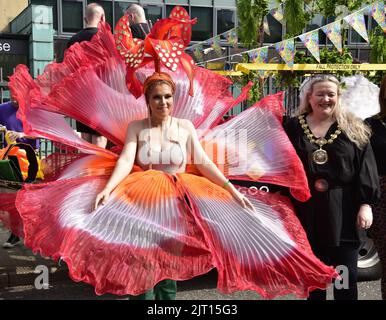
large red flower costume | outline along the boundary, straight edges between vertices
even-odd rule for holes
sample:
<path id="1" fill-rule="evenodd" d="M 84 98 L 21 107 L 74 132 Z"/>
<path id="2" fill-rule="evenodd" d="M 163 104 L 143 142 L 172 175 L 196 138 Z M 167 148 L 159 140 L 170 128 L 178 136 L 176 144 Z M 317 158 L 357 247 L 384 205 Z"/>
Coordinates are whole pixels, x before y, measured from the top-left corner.
<path id="1" fill-rule="evenodd" d="M 38 79 L 33 80 L 25 67 L 19 66 L 11 79 L 10 85 L 12 92 L 19 102 L 19 113 L 27 134 L 41 136 L 73 147 L 81 151 L 69 160 L 61 154 L 52 155 L 49 160 L 61 161 L 60 170 L 51 175 L 50 182 L 25 186 L 17 195 L 17 208 L 24 224 L 25 244 L 43 255 L 63 259 L 68 265 L 71 279 L 94 284 L 96 293 L 141 294 L 163 279 L 185 280 L 207 272 L 213 268 L 218 270 L 218 289 L 226 293 L 242 290 L 253 290 L 268 298 L 290 293 L 303 297 L 312 289 L 325 288 L 336 274 L 333 268 L 325 266 L 313 255 L 304 232 L 287 197 L 260 192 L 247 196 L 256 208 L 256 214 L 241 208 L 228 192 L 201 176 L 191 164 L 187 172 L 173 175 L 153 170 L 144 171 L 137 165 L 115 189 L 105 205 L 93 210 L 95 199 L 110 177 L 118 157 L 117 153 L 86 143 L 73 132 L 61 115 L 74 118 L 95 129 L 119 147 L 123 145 L 127 126 L 130 121 L 147 117 L 146 103 L 143 96 L 137 99 L 128 89 L 137 94 L 145 78 L 153 72 L 152 66 L 131 70 L 148 62 L 146 53 L 157 56 L 156 69 L 171 70 L 177 87 L 174 99 L 173 117 L 190 119 L 198 131 L 201 142 L 208 154 L 228 178 L 255 180 L 287 186 L 295 197 L 304 201 L 310 196 L 302 165 L 281 126 L 282 94 L 269 96 L 224 124 L 218 125 L 223 115 L 246 97 L 247 88 L 236 100 L 229 91 L 230 80 L 204 69 L 194 67 L 184 54 L 178 54 L 177 67 L 162 60 L 166 53 L 174 53 L 173 44 L 188 45 L 191 21 L 184 12 L 176 9 L 171 18 L 157 22 L 148 38 L 143 42 L 114 39 L 106 24 L 91 41 L 73 45 L 67 52 L 63 63 L 50 65 Z M 117 51 L 113 45 L 127 43 Z M 194 87 L 194 97 L 187 94 Z M 129 28 L 119 25 L 129 34 Z M 137 60 L 130 60 L 136 54 Z M 120 36 L 119 28 L 116 37 Z"/>

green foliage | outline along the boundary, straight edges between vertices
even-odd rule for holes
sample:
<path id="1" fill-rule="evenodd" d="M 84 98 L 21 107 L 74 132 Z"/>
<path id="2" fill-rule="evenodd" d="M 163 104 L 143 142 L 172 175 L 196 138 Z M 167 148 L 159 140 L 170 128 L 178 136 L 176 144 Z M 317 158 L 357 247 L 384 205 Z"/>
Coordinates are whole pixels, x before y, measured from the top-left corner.
<path id="1" fill-rule="evenodd" d="M 377 26 L 370 34 L 371 51 L 370 56 L 370 62 L 373 63 L 383 64 L 386 63 L 386 37 L 381 27 Z M 386 72 L 381 70 L 374 72 L 370 72 L 368 77 L 370 81 L 379 85 L 382 79 Z"/>
<path id="2" fill-rule="evenodd" d="M 286 38 L 290 38 L 296 36 L 302 33 L 303 29 L 304 29 L 311 18 L 310 14 L 304 10 L 304 1 L 296 0 L 287 0 L 284 4 L 284 18 L 286 22 L 287 30 Z"/>
<path id="3" fill-rule="evenodd" d="M 243 76 L 239 77 L 239 81 L 236 81 L 240 83 L 242 87 L 246 86 L 250 81 L 253 82 L 253 86 L 251 88 L 249 92 L 249 96 L 247 105 L 250 106 L 261 99 L 262 97 L 262 82 L 259 78 L 258 73 L 252 71 L 247 74 L 243 74 Z"/>
<path id="4" fill-rule="evenodd" d="M 240 40 L 244 46 L 249 48 L 255 46 L 259 43 L 259 33 L 263 20 L 264 16 L 268 14 L 268 1 L 258 0 L 237 0 L 237 10 L 239 21 L 238 36 Z"/>
<path id="5" fill-rule="evenodd" d="M 379 26 L 373 30 L 370 34 L 371 51 L 370 58 L 370 62 L 373 63 L 379 63 L 381 64 L 386 63 L 386 37 L 384 33 L 380 27 Z"/>
<path id="6" fill-rule="evenodd" d="M 365 4 L 371 3 L 374 1 L 352 0 L 316 0 L 316 5 L 317 7 L 319 12 L 325 17 L 330 17 L 335 16 L 335 8 L 338 6 L 346 6 L 350 12 L 358 9 L 362 7 L 361 6 Z"/>

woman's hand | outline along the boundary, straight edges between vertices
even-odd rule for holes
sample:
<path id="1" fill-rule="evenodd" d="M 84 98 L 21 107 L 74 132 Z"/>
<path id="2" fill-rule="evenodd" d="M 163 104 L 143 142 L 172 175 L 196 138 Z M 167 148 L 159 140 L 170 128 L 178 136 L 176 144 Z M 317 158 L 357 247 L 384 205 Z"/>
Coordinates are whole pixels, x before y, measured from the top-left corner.
<path id="1" fill-rule="evenodd" d="M 361 204 L 357 217 L 357 225 L 359 228 L 366 229 L 370 228 L 372 224 L 373 220 L 373 216 L 371 206 L 367 204 L 363 204 L 362 206 Z"/>
<path id="2" fill-rule="evenodd" d="M 249 209 L 253 211 L 255 211 L 255 210 L 252 204 L 249 199 L 235 188 L 232 189 L 235 189 L 231 192 L 232 194 L 232 195 L 241 206 L 245 209 Z"/>
<path id="3" fill-rule="evenodd" d="M 107 201 L 110 195 L 111 191 L 107 189 L 103 189 L 97 196 L 95 202 L 94 210 L 96 210 L 99 205 L 100 204 L 104 205 Z"/>

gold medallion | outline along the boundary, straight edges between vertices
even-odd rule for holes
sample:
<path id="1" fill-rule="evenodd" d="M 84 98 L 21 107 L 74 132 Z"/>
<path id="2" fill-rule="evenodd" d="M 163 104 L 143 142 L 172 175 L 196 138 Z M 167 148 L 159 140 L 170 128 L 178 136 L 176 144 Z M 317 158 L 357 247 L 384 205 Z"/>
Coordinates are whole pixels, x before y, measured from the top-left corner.
<path id="1" fill-rule="evenodd" d="M 328 159 L 328 155 L 326 151 L 322 149 L 318 149 L 312 153 L 312 158 L 315 163 L 321 165 L 327 163 Z"/>
<path id="2" fill-rule="evenodd" d="M 321 147 L 328 144 L 332 144 L 337 137 L 343 132 L 338 124 L 337 128 L 333 134 L 330 134 L 330 137 L 327 139 L 323 137 L 316 138 L 311 131 L 307 123 L 305 118 L 305 114 L 301 114 L 303 115 L 298 116 L 299 122 L 303 130 L 305 135 L 311 143 L 319 146 L 319 149 L 312 153 L 312 159 L 314 163 L 321 165 L 327 163 L 328 159 L 328 155 L 326 151 Z"/>

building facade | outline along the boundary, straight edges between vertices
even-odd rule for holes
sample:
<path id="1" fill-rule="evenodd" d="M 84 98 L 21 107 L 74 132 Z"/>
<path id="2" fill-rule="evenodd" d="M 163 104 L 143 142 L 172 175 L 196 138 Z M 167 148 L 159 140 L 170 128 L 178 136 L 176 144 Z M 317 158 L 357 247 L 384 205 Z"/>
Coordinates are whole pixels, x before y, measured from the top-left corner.
<path id="1" fill-rule="evenodd" d="M 189 13 L 191 17 L 198 17 L 198 22 L 192 27 L 192 44 L 204 41 L 214 36 L 238 26 L 236 7 L 236 0 L 141 0 L 137 1 L 129 0 L 14 0 L 0 0 L 0 102 L 7 96 L 4 94 L 7 78 L 18 63 L 24 63 L 28 65 L 33 76 L 40 74 L 46 64 L 55 59 L 59 62 L 62 60 L 65 47 L 67 42 L 72 35 L 84 27 L 84 15 L 87 4 L 94 2 L 99 3 L 105 10 L 107 22 L 113 27 L 122 16 L 127 7 L 132 3 L 138 3 L 144 7 L 147 17 L 154 24 L 158 19 L 167 17 L 175 5 L 183 6 Z M 369 60 L 370 47 L 354 30 L 349 29 L 348 46 L 354 58 L 365 62 Z M 267 17 L 271 35 L 265 35 L 265 44 L 280 42 L 286 35 L 285 24 L 276 21 L 270 13 Z M 304 31 L 316 29 L 332 21 L 326 19 L 319 15 L 315 15 L 313 19 Z M 320 30 L 320 46 L 333 46 L 330 42 Z M 224 56 L 231 55 L 244 50 L 240 48 L 231 48 L 224 45 L 227 51 Z M 365 20 L 369 31 L 377 24 L 366 15 Z M 236 56 L 228 61 L 235 64 L 240 61 L 240 56 Z M 269 54 L 270 58 L 276 55 L 275 49 L 270 47 Z M 300 39 L 296 47 L 302 48 Z M 210 59 L 212 55 L 208 55 L 205 59 Z M 272 8 L 276 2 L 272 1 Z"/>

